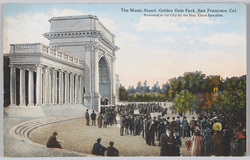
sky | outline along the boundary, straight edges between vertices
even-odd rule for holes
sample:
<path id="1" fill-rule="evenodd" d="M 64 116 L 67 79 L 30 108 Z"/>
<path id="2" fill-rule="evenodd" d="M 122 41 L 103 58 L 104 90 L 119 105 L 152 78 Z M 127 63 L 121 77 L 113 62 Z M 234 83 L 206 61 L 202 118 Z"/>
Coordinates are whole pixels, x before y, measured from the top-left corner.
<path id="1" fill-rule="evenodd" d="M 49 31 L 50 25 L 48 21 L 51 17 L 81 15 L 96 15 L 99 19 L 115 36 L 115 45 L 120 48 L 116 53 L 116 71 L 120 78 L 122 85 L 126 87 L 132 85 L 136 86 L 139 81 L 147 81 L 150 86 L 154 85 L 158 80 L 161 85 L 167 82 L 172 78 L 181 76 L 186 72 L 190 72 L 201 71 L 207 75 L 220 75 L 224 78 L 228 77 L 239 76 L 246 74 L 246 9 L 244 4 L 199 4 L 195 4 L 7 4 L 4 8 L 4 53 L 9 53 L 9 44 L 22 43 L 42 43 L 48 45 L 49 41 L 41 35 Z M 147 12 L 122 12 L 122 8 L 129 9 L 156 9 L 157 13 Z M 213 15 L 219 14 L 223 17 L 198 17 L 198 14 Z M 145 16 L 144 14 L 162 14 L 163 16 Z M 159 12 L 159 9 L 172 10 L 174 12 Z M 227 12 L 211 12 L 211 10 L 227 10 Z M 198 9 L 207 11 L 202 13 L 197 11 Z M 194 13 L 185 11 L 194 9 Z M 182 17 L 175 17 L 178 13 Z M 192 18 L 189 14 L 196 16 Z M 183 16 L 188 13 L 188 17 Z M 230 10 L 237 12 L 228 12 Z M 164 14 L 170 15 L 165 17 Z"/>

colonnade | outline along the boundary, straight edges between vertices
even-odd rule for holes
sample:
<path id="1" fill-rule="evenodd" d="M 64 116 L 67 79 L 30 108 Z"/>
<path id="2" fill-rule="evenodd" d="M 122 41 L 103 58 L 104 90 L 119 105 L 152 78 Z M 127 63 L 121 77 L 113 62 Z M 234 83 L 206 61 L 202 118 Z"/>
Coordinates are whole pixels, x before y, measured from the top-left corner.
<path id="1" fill-rule="evenodd" d="M 17 77 L 16 72 L 16 66 L 11 64 L 10 69 L 10 94 L 11 106 L 17 106 L 17 96 L 19 96 L 20 103 L 18 104 L 22 107 L 27 105 L 30 106 L 35 106 L 33 105 L 39 106 L 51 104 L 82 104 L 82 98 L 83 92 L 82 80 L 83 74 L 75 73 L 41 65 L 36 65 L 36 69 L 34 71 L 22 68 L 18 67 L 20 70 L 20 74 L 19 81 L 16 80 Z M 19 94 L 17 95 L 16 83 L 19 83 Z M 28 70 L 28 80 L 25 79 L 25 74 L 26 70 Z M 26 81 L 28 81 L 28 85 L 26 88 Z M 34 79 L 34 75 L 37 77 Z M 25 101 L 28 99 L 28 102 Z M 28 92 L 28 94 L 25 93 Z"/>

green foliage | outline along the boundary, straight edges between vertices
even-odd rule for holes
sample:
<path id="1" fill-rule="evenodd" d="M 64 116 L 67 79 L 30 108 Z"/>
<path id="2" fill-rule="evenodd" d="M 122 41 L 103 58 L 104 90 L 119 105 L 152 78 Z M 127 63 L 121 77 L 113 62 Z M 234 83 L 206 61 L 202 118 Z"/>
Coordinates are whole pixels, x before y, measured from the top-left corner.
<path id="1" fill-rule="evenodd" d="M 127 91 L 125 87 L 120 85 L 119 90 L 119 97 L 120 101 L 127 101 L 128 100 L 128 96 Z"/>
<path id="2" fill-rule="evenodd" d="M 143 102 L 156 101 L 173 101 L 177 111 L 185 113 L 189 111 L 191 108 L 200 112 L 207 111 L 234 114 L 244 118 L 246 111 L 246 75 L 240 77 L 236 77 L 228 78 L 224 81 L 221 77 L 217 75 L 213 76 L 207 76 L 199 71 L 194 72 L 187 72 L 177 78 L 175 77 L 171 79 L 166 83 L 162 85 L 162 88 L 156 87 L 160 85 L 154 85 L 151 90 L 146 92 L 144 91 L 139 92 L 140 88 L 147 86 L 149 90 L 146 80 L 142 87 L 141 82 L 138 83 L 136 91 L 132 86 L 128 90 L 128 100 L 131 101 Z"/>
<path id="3" fill-rule="evenodd" d="M 191 110 L 193 108 L 196 101 L 196 97 L 187 90 L 184 90 L 182 91 L 178 94 L 177 95 L 174 101 L 174 108 L 177 112 L 184 113 L 184 114 Z"/>
<path id="4" fill-rule="evenodd" d="M 145 102 L 160 101 L 165 101 L 167 100 L 164 94 L 150 93 L 142 94 L 136 93 L 138 94 L 133 94 L 128 97 L 128 101 L 131 102 Z"/>
<path id="5" fill-rule="evenodd" d="M 245 117 L 246 115 L 246 76 L 243 76 L 239 77 L 227 78 L 223 85 L 223 92 L 221 92 L 219 93 L 216 101 L 215 100 L 215 105 L 220 112 L 230 114 L 234 114 L 240 117 Z"/>

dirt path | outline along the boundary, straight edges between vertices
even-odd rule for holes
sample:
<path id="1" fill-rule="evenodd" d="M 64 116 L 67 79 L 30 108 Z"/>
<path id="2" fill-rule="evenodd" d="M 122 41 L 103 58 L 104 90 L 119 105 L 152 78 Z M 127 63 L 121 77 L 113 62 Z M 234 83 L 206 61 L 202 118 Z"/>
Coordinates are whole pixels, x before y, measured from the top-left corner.
<path id="1" fill-rule="evenodd" d="M 160 156 L 160 147 L 158 147 L 158 141 L 156 141 L 156 146 L 148 146 L 142 136 L 134 136 L 130 135 L 120 136 L 119 129 L 116 125 L 110 126 L 107 128 L 99 128 L 96 126 L 86 126 L 85 119 L 78 119 L 80 120 L 75 120 L 41 127 L 33 131 L 31 135 L 31 140 L 37 143 L 43 144 L 45 145 L 50 135 L 54 132 L 58 132 L 58 139 L 63 140 L 62 147 L 68 150 L 91 154 L 92 149 L 93 145 L 96 141 L 96 139 L 100 137 L 103 139 L 101 143 L 107 148 L 110 141 L 114 141 L 114 145 L 120 152 L 120 156 Z M 190 151 L 186 150 L 185 142 L 187 138 L 182 140 L 182 144 L 181 151 L 182 156 L 190 156 Z"/>

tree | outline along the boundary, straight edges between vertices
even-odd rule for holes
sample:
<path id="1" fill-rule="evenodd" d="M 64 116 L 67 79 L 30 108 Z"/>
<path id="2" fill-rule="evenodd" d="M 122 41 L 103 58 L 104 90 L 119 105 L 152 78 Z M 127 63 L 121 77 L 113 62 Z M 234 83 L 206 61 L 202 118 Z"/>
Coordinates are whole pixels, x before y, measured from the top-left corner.
<path id="1" fill-rule="evenodd" d="M 220 87 L 221 89 L 222 87 L 222 78 L 219 76 L 208 76 L 205 81 L 205 82 L 202 87 L 204 93 L 205 92 L 209 93 L 218 92 Z"/>
<path id="2" fill-rule="evenodd" d="M 143 91 L 143 89 L 141 81 L 140 80 L 137 84 L 137 86 L 135 90 L 136 90 L 136 93 L 139 93 Z"/>
<path id="3" fill-rule="evenodd" d="M 127 91 L 125 87 L 121 85 L 120 84 L 119 91 L 119 97 L 120 101 L 127 101 L 128 99 Z"/>
<path id="4" fill-rule="evenodd" d="M 127 91 L 129 95 L 130 94 L 134 94 L 135 92 L 134 86 L 129 86 Z"/>
<path id="5" fill-rule="evenodd" d="M 184 90 L 182 91 L 178 94 L 177 95 L 174 101 L 174 108 L 177 112 L 184 113 L 184 115 L 193 108 L 193 104 L 194 105 L 196 101 L 196 97 L 187 90 Z"/>
<path id="6" fill-rule="evenodd" d="M 154 85 L 151 90 L 151 92 L 158 93 L 160 93 L 160 86 L 158 80 Z"/>
<path id="7" fill-rule="evenodd" d="M 246 115 L 246 75 L 243 76 L 239 77 L 237 77 L 227 78 L 225 82 L 223 84 L 223 92 L 220 92 L 215 103 L 215 104 L 220 112 L 228 114 L 233 114 L 237 116 L 238 117 L 242 117 L 240 118 L 245 119 Z"/>
<path id="8" fill-rule="evenodd" d="M 143 87 L 143 92 L 146 93 L 150 92 L 150 88 L 147 83 L 147 79 L 146 81 L 145 79 Z"/>

